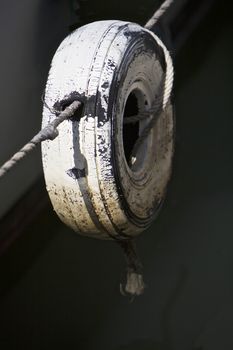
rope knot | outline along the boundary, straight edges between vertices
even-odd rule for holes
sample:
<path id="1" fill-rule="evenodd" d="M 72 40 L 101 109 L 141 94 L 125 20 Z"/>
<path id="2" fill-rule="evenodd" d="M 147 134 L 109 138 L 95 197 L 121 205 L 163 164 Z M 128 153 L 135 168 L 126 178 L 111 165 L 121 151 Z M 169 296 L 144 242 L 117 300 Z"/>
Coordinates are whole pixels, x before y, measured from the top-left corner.
<path id="1" fill-rule="evenodd" d="M 126 282 L 127 283 L 121 283 L 120 286 L 120 291 L 122 295 L 129 295 L 133 297 L 136 296 L 143 294 L 145 287 L 144 280 L 143 282 L 142 268 L 142 264 L 137 255 L 135 242 L 131 239 L 126 239 L 128 240 L 120 240 L 116 242 L 119 244 L 123 251 L 125 258 L 127 267 Z"/>

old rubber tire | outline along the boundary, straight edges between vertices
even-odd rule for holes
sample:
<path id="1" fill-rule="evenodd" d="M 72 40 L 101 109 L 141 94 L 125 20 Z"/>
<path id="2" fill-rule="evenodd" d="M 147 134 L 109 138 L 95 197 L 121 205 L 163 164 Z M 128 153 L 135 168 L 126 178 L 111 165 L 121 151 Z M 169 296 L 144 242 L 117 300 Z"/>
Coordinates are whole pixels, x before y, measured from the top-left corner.
<path id="1" fill-rule="evenodd" d="M 171 102 L 168 104 L 149 136 L 142 144 L 132 166 L 130 159 L 132 148 L 143 129 L 152 116 L 148 116 L 145 120 L 132 124 L 124 125 L 123 119 L 150 107 L 158 96 L 164 77 L 164 60 L 163 53 L 152 36 L 140 26 L 133 23 L 118 21 L 102 21 L 89 24 L 76 30 L 61 43 L 53 59 L 46 88 L 43 116 L 43 127 L 56 117 L 48 107 L 64 108 L 73 99 L 78 98 L 83 101 L 83 109 L 72 118 L 59 125 L 59 136 L 53 141 L 44 142 L 42 148 L 43 167 L 47 189 L 53 206 L 60 219 L 74 230 L 82 234 L 103 239 L 135 236 L 147 228 L 155 217 L 162 203 L 170 176 L 173 151 L 173 115 Z"/>

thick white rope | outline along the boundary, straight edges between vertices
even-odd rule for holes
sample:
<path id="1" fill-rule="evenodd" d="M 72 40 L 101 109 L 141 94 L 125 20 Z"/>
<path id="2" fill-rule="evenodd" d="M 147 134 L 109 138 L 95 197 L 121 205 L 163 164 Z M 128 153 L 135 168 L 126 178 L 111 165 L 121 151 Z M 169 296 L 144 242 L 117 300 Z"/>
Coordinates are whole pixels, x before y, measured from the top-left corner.
<path id="1" fill-rule="evenodd" d="M 154 39 L 158 45 L 162 48 L 164 55 L 166 66 L 165 79 L 164 84 L 163 99 L 162 106 L 163 110 L 164 110 L 171 96 L 172 88 L 173 88 L 174 74 L 173 62 L 169 52 L 168 50 L 159 37 L 151 31 L 145 28 L 144 30 L 148 32 Z"/>
<path id="2" fill-rule="evenodd" d="M 162 3 L 162 4 L 156 11 L 153 15 L 148 21 L 145 25 L 144 27 L 147 29 L 151 29 L 163 15 L 171 5 L 174 1 L 175 0 L 167 0 Z"/>
<path id="3" fill-rule="evenodd" d="M 173 0 L 166 0 L 146 24 L 143 30 L 150 34 L 156 42 L 159 47 L 163 50 L 166 67 L 162 100 L 155 101 L 156 103 L 153 107 L 153 117 L 145 128 L 133 147 L 131 155 L 131 164 L 135 161 L 137 152 L 144 139 L 148 136 L 151 130 L 157 121 L 162 112 L 166 107 L 170 99 L 173 87 L 174 71 L 172 59 L 168 50 L 161 40 L 151 29 L 170 6 Z M 128 294 L 132 296 L 136 296 L 141 294 L 144 292 L 145 286 L 143 279 L 142 269 L 142 265 L 136 253 L 132 240 L 126 241 L 122 240 L 120 243 L 125 255 L 127 264 L 127 277 L 125 287 L 120 283 L 120 290 L 123 295 Z M 137 116 L 129 117 L 127 123 L 142 119 L 140 114 Z"/>
<path id="4" fill-rule="evenodd" d="M 162 104 L 164 110 L 170 98 L 171 93 L 173 85 L 174 76 L 174 72 L 172 59 L 168 50 L 164 44 L 158 36 L 151 30 L 155 25 L 172 4 L 175 0 L 165 0 L 161 5 L 155 12 L 145 25 L 144 27 L 147 32 L 150 33 L 155 40 L 157 44 L 161 47 L 163 51 L 166 64 L 166 69 L 165 78 L 164 89 L 163 102 Z"/>
<path id="5" fill-rule="evenodd" d="M 168 9 L 175 0 L 165 0 L 162 4 L 144 26 L 144 31 L 148 32 L 153 38 L 156 42 L 158 46 L 160 46 L 163 51 L 166 65 L 165 77 L 163 94 L 162 109 L 164 110 L 170 98 L 173 86 L 174 77 L 174 73 L 173 62 L 170 54 L 168 50 L 162 41 L 152 30 L 153 27 Z M 123 123 L 128 123 L 137 121 L 142 119 L 144 114 L 144 116 L 149 114 L 143 112 L 137 116 L 128 117 Z M 160 107 L 161 101 L 158 101 L 154 107 L 156 113 Z"/>
<path id="6" fill-rule="evenodd" d="M 154 14 L 150 20 L 145 24 L 144 30 L 150 34 L 156 42 L 159 47 L 163 50 L 166 67 L 162 99 L 155 102 L 149 114 L 153 114 L 153 117 L 145 128 L 133 147 L 131 155 L 131 164 L 135 161 L 137 152 L 144 139 L 148 136 L 151 130 L 157 121 L 162 112 L 166 107 L 170 99 L 173 87 L 174 71 L 172 59 L 168 50 L 161 40 L 151 29 L 169 7 L 174 0 L 169 0 L 164 2 L 158 10 Z M 118 242 L 123 250 L 126 259 L 127 267 L 127 276 L 125 285 L 120 284 L 120 290 L 123 295 L 127 295 L 136 296 L 140 295 L 144 292 L 145 286 L 143 279 L 142 269 L 142 265 L 140 260 L 136 253 L 134 243 L 131 238 L 127 241 L 122 240 Z M 148 111 L 135 116 L 128 117 L 125 123 L 133 123 L 140 120 L 148 115 Z"/>
<path id="7" fill-rule="evenodd" d="M 172 59 L 168 50 L 159 37 L 155 33 L 148 29 L 144 28 L 144 30 L 150 34 L 156 42 L 158 46 L 162 48 L 164 56 L 166 68 L 163 91 L 162 100 L 155 101 L 155 102 L 151 109 L 144 113 L 140 114 L 137 116 L 128 117 L 127 123 L 131 122 L 133 123 L 142 119 L 142 115 L 145 118 L 146 115 L 150 114 L 154 115 L 150 121 L 146 127 L 145 127 L 140 136 L 137 140 L 133 148 L 131 155 L 131 163 L 134 164 L 138 150 L 142 143 L 148 136 L 150 132 L 156 123 L 163 110 L 165 110 L 168 103 L 170 99 L 172 91 L 174 78 L 174 72 L 173 63 Z"/>
<path id="8" fill-rule="evenodd" d="M 164 90 L 162 107 L 164 110 L 170 98 L 172 90 L 174 77 L 174 71 L 172 59 L 168 50 L 164 44 L 158 36 L 151 30 L 158 21 L 168 9 L 174 1 L 175 0 L 165 0 L 162 4 L 144 26 L 145 30 L 152 35 L 156 42 L 162 49 L 163 51 L 166 64 L 166 69 L 164 86 Z"/>

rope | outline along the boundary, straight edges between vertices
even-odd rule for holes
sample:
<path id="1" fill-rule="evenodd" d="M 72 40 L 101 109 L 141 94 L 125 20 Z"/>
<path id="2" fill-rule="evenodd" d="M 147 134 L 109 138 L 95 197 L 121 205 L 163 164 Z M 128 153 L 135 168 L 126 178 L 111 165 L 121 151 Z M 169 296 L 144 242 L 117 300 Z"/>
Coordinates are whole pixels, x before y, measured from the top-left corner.
<path id="1" fill-rule="evenodd" d="M 165 109 L 170 99 L 173 86 L 174 76 L 174 71 L 172 59 L 169 52 L 163 43 L 154 33 L 149 30 L 144 29 L 150 33 L 157 43 L 162 49 L 164 53 L 164 56 L 166 65 L 166 69 L 163 89 L 161 90 L 162 99 L 157 101 L 150 110 L 146 112 L 147 116 L 152 111 L 153 117 L 148 124 L 143 130 L 140 136 L 135 143 L 131 155 L 131 162 L 135 160 L 138 150 L 143 142 L 147 137 L 159 118 L 161 114 Z M 136 119 L 134 115 L 132 118 L 132 122 L 135 122 Z M 130 122 L 127 119 L 126 122 Z M 130 119 L 131 117 L 125 118 Z"/>
<path id="2" fill-rule="evenodd" d="M 174 1 L 175 0 L 167 0 L 162 3 L 162 5 L 156 11 L 153 15 L 147 22 L 145 25 L 145 28 L 150 29 L 153 27 L 168 9 Z"/>
<path id="3" fill-rule="evenodd" d="M 135 161 L 138 150 L 142 143 L 147 137 L 156 123 L 162 113 L 165 109 L 170 99 L 173 85 L 174 73 L 172 59 L 168 50 L 161 40 L 155 33 L 151 31 L 152 28 L 172 4 L 173 0 L 166 0 L 144 26 L 144 30 L 148 32 L 153 37 L 157 44 L 163 50 L 166 66 L 165 78 L 161 94 L 162 98 L 158 99 L 148 111 L 145 111 L 136 116 L 125 118 L 124 122 L 125 124 L 137 122 L 152 114 L 154 115 L 137 140 L 133 148 L 130 159 L 132 165 Z M 136 253 L 135 244 L 132 239 L 126 240 L 118 241 L 122 249 L 125 256 L 127 268 L 127 279 L 124 289 L 122 284 L 120 284 L 120 290 L 123 295 L 127 295 L 136 296 L 141 295 L 144 291 L 145 286 L 144 285 L 141 262 Z"/>
<path id="4" fill-rule="evenodd" d="M 143 119 L 151 115 L 152 113 L 153 116 L 134 145 L 131 157 L 132 161 L 135 160 L 138 149 L 143 141 L 149 134 L 161 114 L 165 109 L 170 99 L 173 83 L 174 71 L 171 57 L 168 50 L 160 39 L 155 33 L 151 31 L 152 28 L 168 9 L 174 0 L 166 0 L 148 21 L 144 26 L 144 30 L 148 32 L 153 37 L 157 44 L 163 51 L 166 65 L 166 69 L 164 83 L 161 90 L 161 94 L 162 98 L 158 99 L 155 103 L 149 110 L 142 112 L 138 115 L 125 118 L 124 123 L 134 123 Z M 0 168 L 0 178 L 10 171 L 16 164 L 30 153 L 37 145 L 46 140 L 54 140 L 58 135 L 58 131 L 57 127 L 65 120 L 71 117 L 82 104 L 80 101 L 73 101 L 70 105 L 66 107 L 64 111 L 60 112 L 51 109 L 44 103 L 45 107 L 50 109 L 51 113 L 56 114 L 56 118 L 36 135 L 22 148 L 1 167 Z M 143 280 L 142 269 L 142 265 L 136 253 L 134 240 L 130 239 L 125 240 L 115 240 L 121 247 L 125 256 L 127 267 L 127 277 L 125 287 L 120 283 L 120 288 L 123 295 L 128 294 L 132 296 L 136 296 L 142 294 L 145 288 Z"/>
<path id="5" fill-rule="evenodd" d="M 140 260 L 137 255 L 136 250 L 136 245 L 133 239 L 128 239 L 130 240 L 117 240 L 118 245 L 119 244 L 123 251 L 125 258 L 127 266 L 127 271 L 126 282 L 124 286 L 123 283 L 120 283 L 120 291 L 122 295 L 126 295 L 137 296 L 143 294 L 145 286 L 144 284 L 142 272 L 142 265 Z"/>
<path id="6" fill-rule="evenodd" d="M 124 124 L 135 123 L 139 121 L 143 120 L 147 117 L 152 114 L 153 117 L 148 124 L 144 129 L 139 137 L 136 142 L 131 153 L 131 163 L 135 162 L 137 152 L 144 140 L 148 137 L 150 132 L 155 125 L 161 114 L 165 109 L 170 99 L 173 86 L 174 76 L 174 71 L 172 59 L 169 52 L 166 47 L 158 36 L 154 32 L 150 30 L 157 22 L 170 6 L 174 0 L 166 0 L 144 26 L 144 30 L 148 32 L 153 38 L 156 42 L 159 47 L 163 50 L 166 67 L 165 77 L 164 81 L 164 85 L 161 92 L 162 98 L 158 99 L 149 110 L 141 112 L 140 114 L 128 117 L 124 119 Z"/>
<path id="7" fill-rule="evenodd" d="M 150 131 L 158 119 L 157 114 L 162 112 L 165 108 L 170 98 L 173 85 L 174 70 L 171 57 L 168 50 L 158 36 L 150 30 L 157 22 L 167 10 L 173 2 L 175 0 L 166 0 L 144 26 L 144 30 L 148 32 L 154 39 L 158 45 L 162 48 L 166 64 L 166 69 L 163 93 L 162 109 L 154 105 L 149 111 L 142 112 L 138 115 L 125 118 L 124 123 L 134 123 L 143 119 L 153 113 L 154 116 L 148 125 L 144 129 L 142 133 L 136 142 L 133 149 L 131 159 L 135 159 L 136 154 L 143 141 L 148 135 Z M 48 125 L 36 135 L 23 147 L 6 162 L 0 167 L 0 178 L 10 171 L 13 167 L 15 165 L 32 151 L 40 143 L 48 139 L 52 140 L 58 136 L 57 126 L 66 119 L 72 116 L 76 110 L 81 106 L 81 102 L 75 101 L 56 117 L 52 123 Z M 52 114 L 57 111 L 51 110 Z"/>
<path id="8" fill-rule="evenodd" d="M 48 140 L 54 140 L 58 136 L 58 132 L 57 127 L 66 119 L 70 118 L 81 105 L 81 102 L 75 101 L 70 105 L 63 111 L 49 124 L 44 128 L 37 134 L 23 147 L 16 153 L 6 162 L 1 166 L 0 171 L 0 178 L 10 171 L 13 167 L 15 165 L 32 151 L 39 144 L 43 141 Z"/>

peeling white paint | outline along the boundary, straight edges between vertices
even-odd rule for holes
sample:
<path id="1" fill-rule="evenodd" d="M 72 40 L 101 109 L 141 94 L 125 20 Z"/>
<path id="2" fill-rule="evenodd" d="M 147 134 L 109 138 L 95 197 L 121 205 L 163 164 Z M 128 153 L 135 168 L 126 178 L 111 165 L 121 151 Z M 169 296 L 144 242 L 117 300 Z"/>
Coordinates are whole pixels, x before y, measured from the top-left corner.
<path id="1" fill-rule="evenodd" d="M 159 204 L 164 196 L 170 174 L 173 149 L 173 137 L 167 138 L 173 131 L 173 121 L 171 105 L 169 106 L 151 133 L 147 148 L 148 154 L 137 172 L 130 169 L 125 159 L 122 134 L 124 108 L 127 98 L 131 91 L 138 89 L 151 106 L 162 78 L 162 68 L 153 50 L 148 50 L 147 46 L 153 47 L 153 40 L 143 28 L 136 24 L 119 21 L 103 21 L 90 24 L 80 28 L 67 37 L 60 45 L 53 59 L 46 88 L 45 102 L 52 108 L 56 102 L 64 99 L 73 92 L 81 94 L 86 100 L 81 121 L 66 121 L 59 126 L 59 136 L 52 142 L 46 141 L 42 146 L 43 165 L 47 189 L 54 208 L 63 222 L 79 233 L 95 237 L 106 239 L 120 235 L 136 235 L 146 228 L 154 217 L 155 199 Z M 45 107 L 43 113 L 43 126 L 56 117 Z M 70 176 L 70 169 L 81 169 L 84 176 Z M 140 130 L 144 127 L 146 122 L 140 122 Z M 121 73 L 127 67 L 127 75 Z"/>

